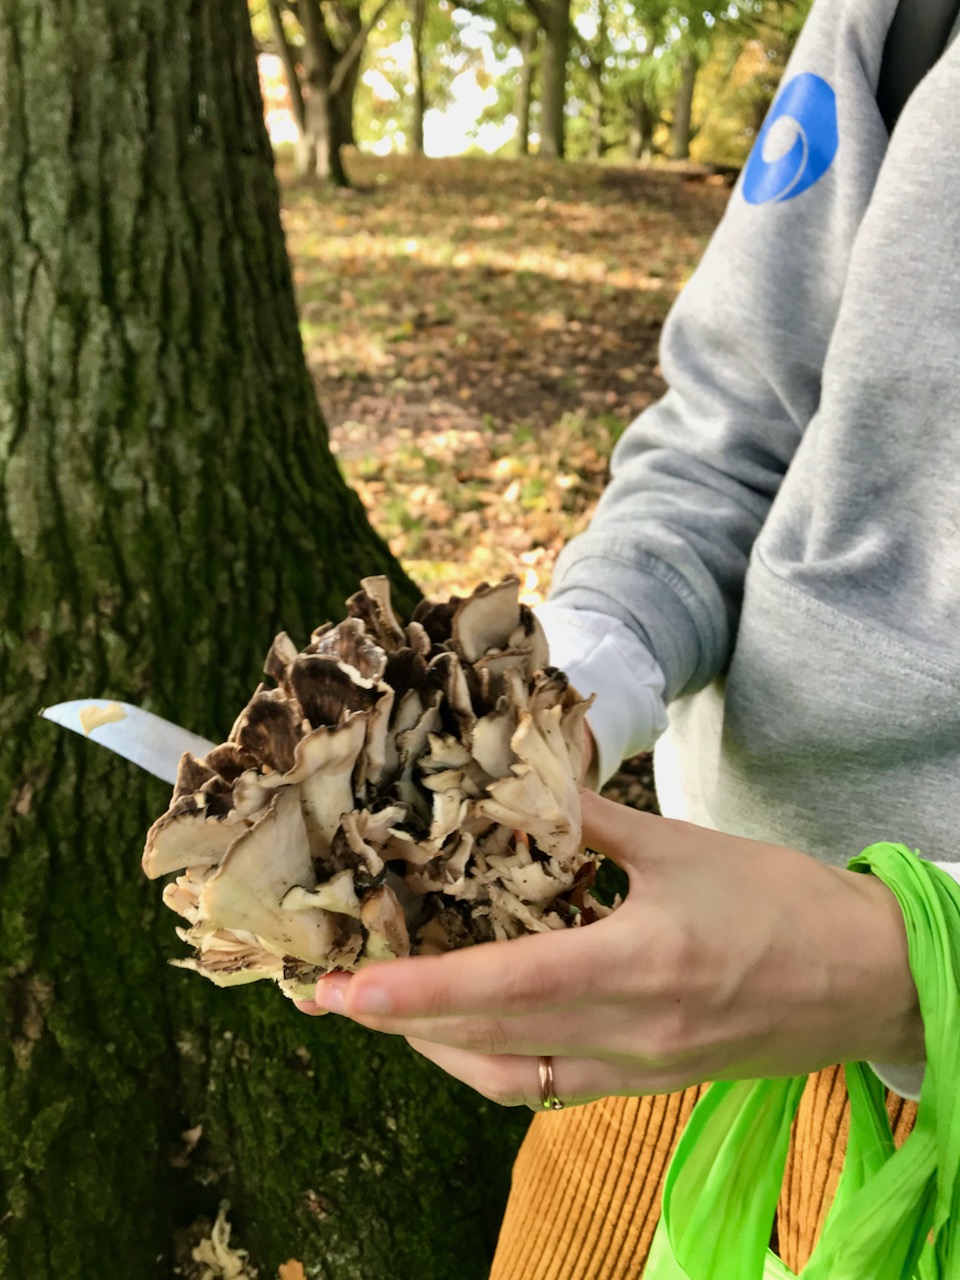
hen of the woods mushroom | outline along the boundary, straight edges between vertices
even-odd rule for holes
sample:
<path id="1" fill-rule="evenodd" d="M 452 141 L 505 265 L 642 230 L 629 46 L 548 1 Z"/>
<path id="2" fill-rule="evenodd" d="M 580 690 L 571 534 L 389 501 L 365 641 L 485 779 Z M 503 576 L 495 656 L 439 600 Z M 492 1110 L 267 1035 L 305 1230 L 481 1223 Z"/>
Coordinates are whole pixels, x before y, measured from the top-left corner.
<path id="1" fill-rule="evenodd" d="M 192 957 L 173 962 L 223 986 L 272 978 L 291 999 L 311 996 L 316 977 L 333 969 L 354 970 L 364 962 L 414 954 L 433 954 L 477 942 L 584 924 L 607 910 L 590 897 L 597 859 L 580 849 L 579 773 L 587 706 L 560 671 L 549 667 L 546 641 L 534 614 L 519 602 L 516 578 L 440 603 L 423 600 L 405 628 L 393 613 L 386 578 L 367 578 L 347 604 L 347 619 L 318 628 L 302 653 L 284 632 L 275 639 L 264 666 L 275 687 L 259 686 L 225 742 L 202 759 L 184 754 L 170 808 L 148 832 L 142 867 L 150 878 L 181 872 L 164 890 L 163 901 L 189 923 L 178 935 L 196 949 Z"/>

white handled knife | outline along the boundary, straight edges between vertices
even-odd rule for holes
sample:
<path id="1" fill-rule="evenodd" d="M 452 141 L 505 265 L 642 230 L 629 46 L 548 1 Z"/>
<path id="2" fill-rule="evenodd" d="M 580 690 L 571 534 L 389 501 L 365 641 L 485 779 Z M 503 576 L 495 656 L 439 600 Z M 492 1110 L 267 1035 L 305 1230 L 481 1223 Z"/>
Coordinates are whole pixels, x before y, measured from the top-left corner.
<path id="1" fill-rule="evenodd" d="M 175 784 L 180 757 L 185 751 L 201 757 L 213 749 L 215 744 L 150 712 L 129 704 L 105 699 L 80 699 L 45 708 L 41 713 L 44 718 L 89 738 L 171 785 Z"/>

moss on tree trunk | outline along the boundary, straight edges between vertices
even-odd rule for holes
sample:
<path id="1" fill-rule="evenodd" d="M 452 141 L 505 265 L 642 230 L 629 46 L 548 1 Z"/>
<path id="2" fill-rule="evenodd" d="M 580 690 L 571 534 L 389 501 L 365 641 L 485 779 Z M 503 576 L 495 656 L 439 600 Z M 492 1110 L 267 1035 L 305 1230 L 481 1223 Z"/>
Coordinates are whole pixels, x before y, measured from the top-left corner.
<path id="1" fill-rule="evenodd" d="M 282 625 L 300 642 L 371 572 L 390 571 L 408 602 L 412 592 L 339 477 L 305 370 L 243 0 L 171 5 L 165 0 L 0 0 L 0 507 L 0 1278 L 169 1277 L 174 1231 L 229 1198 L 236 1235 L 268 1275 L 291 1256 L 322 1280 L 419 1280 L 426 1276 L 484 1277 L 522 1118 L 484 1105 L 397 1044 L 333 1019 L 304 1019 L 272 988 L 220 991 L 164 963 L 180 950 L 172 916 L 138 868 L 144 830 L 169 798 L 164 784 L 36 717 L 42 705 L 86 693 L 131 700 L 219 740 L 256 683 L 265 648 Z M 204 1135 L 188 1160 L 178 1159 L 180 1132 L 201 1123 Z"/>

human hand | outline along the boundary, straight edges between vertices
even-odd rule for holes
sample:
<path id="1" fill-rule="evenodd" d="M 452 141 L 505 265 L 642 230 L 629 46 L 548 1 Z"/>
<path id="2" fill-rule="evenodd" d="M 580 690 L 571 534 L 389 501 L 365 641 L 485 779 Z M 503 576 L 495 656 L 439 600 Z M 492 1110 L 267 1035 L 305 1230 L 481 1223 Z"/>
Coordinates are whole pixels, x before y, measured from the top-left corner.
<path id="1" fill-rule="evenodd" d="M 336 1011 L 372 1029 L 404 1035 L 419 1052 L 490 1099 L 506 1104 L 539 1104 L 538 1056 L 553 1055 L 555 1092 L 568 1105 L 614 1094 L 661 1093 L 706 1080 L 802 1074 L 839 1061 L 917 1062 L 923 1058 L 923 1037 L 900 911 L 892 894 L 874 877 L 837 870 L 790 849 L 742 839 L 638 812 L 583 792 L 584 844 L 615 859 L 629 873 L 629 896 L 614 914 L 587 927 L 486 944 L 439 956 L 394 960 L 350 974 L 330 974 L 318 983 L 316 1005 L 301 1005 L 307 1012 Z"/>

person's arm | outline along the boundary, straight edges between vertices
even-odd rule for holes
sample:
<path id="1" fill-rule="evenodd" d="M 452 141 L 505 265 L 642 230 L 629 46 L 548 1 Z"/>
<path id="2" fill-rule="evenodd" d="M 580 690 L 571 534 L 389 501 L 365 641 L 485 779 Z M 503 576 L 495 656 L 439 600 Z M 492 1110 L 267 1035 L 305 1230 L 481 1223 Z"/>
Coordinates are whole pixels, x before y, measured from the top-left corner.
<path id="1" fill-rule="evenodd" d="M 819 399 L 821 374 L 852 248 L 888 139 L 874 98 L 884 37 L 895 4 L 890 0 L 871 6 L 844 0 L 814 7 L 783 80 L 778 118 L 757 147 L 697 272 L 681 294 L 664 329 L 660 362 L 670 390 L 627 429 L 614 454 L 613 477 L 589 529 L 564 550 L 557 565 L 552 601 L 621 621 L 643 643 L 664 673 L 666 701 L 701 687 L 723 668 L 730 654 L 750 551 Z"/>

